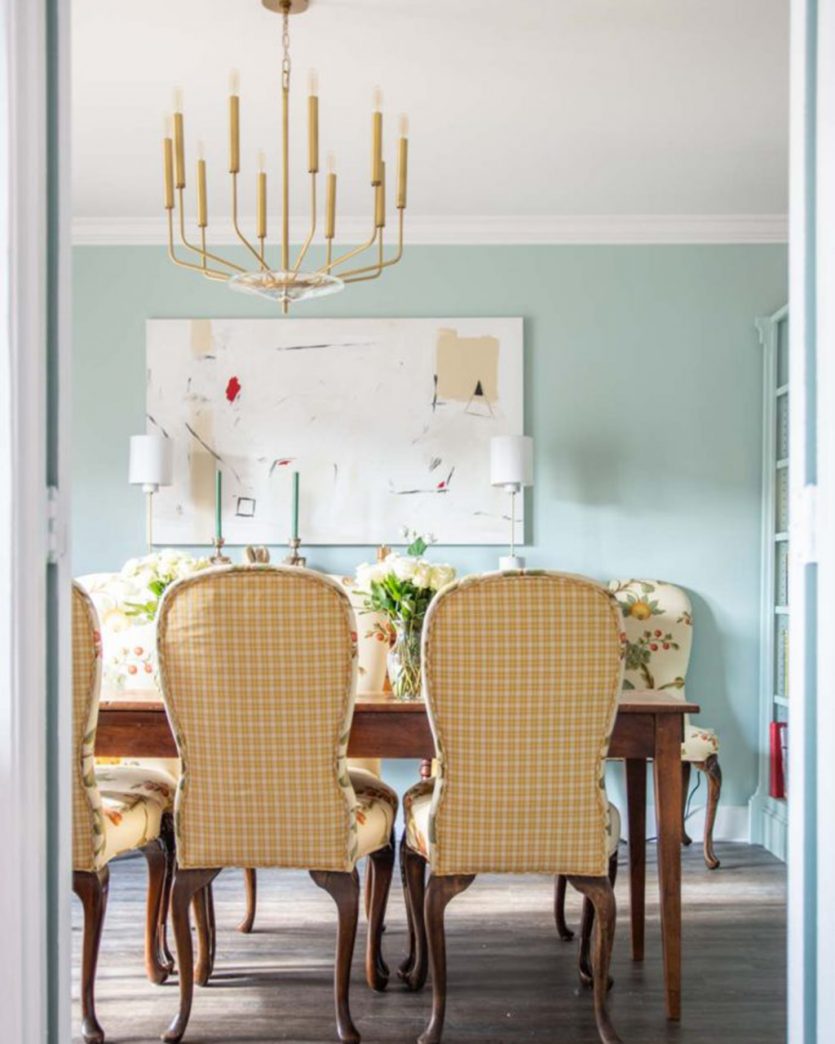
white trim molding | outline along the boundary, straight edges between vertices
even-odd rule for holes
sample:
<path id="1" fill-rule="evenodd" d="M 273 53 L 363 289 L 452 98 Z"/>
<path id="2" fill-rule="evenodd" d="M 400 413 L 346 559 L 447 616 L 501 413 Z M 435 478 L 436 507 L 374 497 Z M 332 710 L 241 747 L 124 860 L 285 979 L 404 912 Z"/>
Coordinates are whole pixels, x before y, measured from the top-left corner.
<path id="1" fill-rule="evenodd" d="M 407 243 L 415 245 L 567 245 L 784 244 L 788 242 L 788 219 L 786 214 L 651 215 L 546 215 L 422 216 L 408 214 L 407 219 Z M 86 246 L 161 245 L 167 243 L 167 226 L 163 217 L 88 217 L 76 216 L 72 226 L 73 244 Z M 347 218 L 339 220 L 340 239 L 347 243 L 362 242 L 368 234 L 369 218 Z M 211 240 L 220 246 L 237 242 L 232 228 L 218 227 Z M 292 240 L 299 243 L 305 238 L 308 219 L 297 218 L 292 223 Z M 255 219 L 242 219 L 242 228 L 252 227 Z"/>

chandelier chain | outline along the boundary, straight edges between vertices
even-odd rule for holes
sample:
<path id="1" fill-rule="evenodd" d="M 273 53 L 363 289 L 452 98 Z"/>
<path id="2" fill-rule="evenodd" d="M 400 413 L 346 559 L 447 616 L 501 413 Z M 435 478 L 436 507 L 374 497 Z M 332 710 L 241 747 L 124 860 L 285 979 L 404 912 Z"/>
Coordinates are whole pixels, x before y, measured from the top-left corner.
<path id="1" fill-rule="evenodd" d="M 289 18 L 289 6 L 284 6 L 283 11 L 282 44 L 283 48 L 282 69 L 282 87 L 284 91 L 289 91 L 291 66 L 290 51 Z"/>

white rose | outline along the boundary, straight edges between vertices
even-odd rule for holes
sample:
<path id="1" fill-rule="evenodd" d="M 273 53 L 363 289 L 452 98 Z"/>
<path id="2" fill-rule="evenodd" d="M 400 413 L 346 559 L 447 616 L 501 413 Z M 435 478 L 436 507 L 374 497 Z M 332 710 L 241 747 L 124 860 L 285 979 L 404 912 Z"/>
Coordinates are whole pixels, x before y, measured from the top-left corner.
<path id="1" fill-rule="evenodd" d="M 130 558 L 124 565 L 121 571 L 122 575 L 129 577 L 133 576 L 137 573 L 139 566 L 139 559 L 135 558 Z"/>
<path id="2" fill-rule="evenodd" d="M 397 578 L 403 580 L 412 580 L 415 575 L 417 567 L 417 563 L 415 559 L 409 556 L 401 556 L 390 556 L 387 561 L 391 563 L 391 569 Z M 390 560 L 394 557 L 394 563 Z"/>
<path id="3" fill-rule="evenodd" d="M 421 589 L 428 589 L 431 587 L 432 573 L 432 569 L 427 562 L 420 560 L 416 563 L 416 567 L 413 579 L 415 586 Z"/>
<path id="4" fill-rule="evenodd" d="M 370 592 L 372 580 L 376 579 L 374 566 L 368 563 L 361 563 L 356 570 L 356 589 L 361 592 L 365 593 Z"/>
<path id="5" fill-rule="evenodd" d="M 454 580 L 456 573 L 455 569 L 448 565 L 435 565 L 431 571 L 431 582 L 430 586 L 435 590 L 439 590 Z"/>

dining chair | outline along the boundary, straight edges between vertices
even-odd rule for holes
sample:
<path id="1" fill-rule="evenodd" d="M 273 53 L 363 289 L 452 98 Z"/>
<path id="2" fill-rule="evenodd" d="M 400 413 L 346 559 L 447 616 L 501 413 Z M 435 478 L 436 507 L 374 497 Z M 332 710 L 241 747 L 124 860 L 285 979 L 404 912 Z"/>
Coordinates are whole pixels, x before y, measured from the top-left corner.
<path id="1" fill-rule="evenodd" d="M 405 832 L 400 850 L 405 866 L 407 909 L 414 951 L 399 971 L 407 986 L 416 990 L 425 984 L 428 952 L 433 981 L 433 1012 L 419 1044 L 437 1044 L 442 1035 L 446 1002 L 445 908 L 451 899 L 471 885 L 477 873 L 562 873 L 590 901 L 596 914 L 592 975 L 598 1036 L 607 1044 L 619 1040 L 607 1012 L 608 971 L 615 928 L 615 897 L 607 872 L 617 844 L 618 818 L 606 797 L 603 768 L 616 713 L 623 669 L 621 623 L 617 603 L 606 589 L 584 578 L 555 573 L 527 571 L 468 577 L 440 591 L 427 612 L 423 636 L 424 690 L 436 748 L 437 777 L 417 784 L 404 797 Z"/>
<path id="2" fill-rule="evenodd" d="M 685 697 L 685 681 L 691 654 L 693 635 L 693 614 L 690 599 L 682 588 L 666 582 L 655 580 L 628 579 L 611 581 L 610 587 L 621 607 L 627 643 L 624 689 L 666 690 L 684 701 Z M 717 810 L 721 794 L 722 774 L 718 758 L 719 741 L 715 730 L 690 724 L 689 715 L 684 722 L 684 736 L 681 749 L 683 782 L 682 831 L 684 845 L 692 843 L 686 831 L 685 817 L 692 766 L 703 773 L 707 783 L 707 801 L 703 845 L 704 861 L 709 870 L 719 868 L 720 862 L 715 853 L 713 835 Z"/>
<path id="3" fill-rule="evenodd" d="M 355 614 L 355 629 L 357 636 L 357 694 L 382 692 L 386 675 L 386 661 L 387 647 L 376 637 L 383 632 L 374 629 L 375 622 L 382 622 L 383 618 L 380 614 L 368 614 L 363 612 L 364 596 L 355 591 L 356 578 L 335 574 L 326 574 L 341 586 L 348 596 Z M 257 871 L 253 868 L 245 868 L 244 873 L 246 907 L 244 916 L 238 926 L 239 931 L 246 934 L 253 930 L 256 915 L 257 895 Z M 381 779 L 381 760 L 377 758 L 348 758 L 349 770 L 362 769 Z M 246 559 L 251 565 L 270 563 L 270 554 L 268 548 L 246 548 Z M 365 878 L 365 906 L 367 915 L 370 907 L 372 883 L 372 874 L 367 872 Z"/>
<path id="4" fill-rule="evenodd" d="M 365 971 L 370 987 L 384 990 L 389 975 L 381 954 L 381 936 L 394 859 L 393 828 L 398 803 L 396 793 L 368 772 L 347 769 L 346 752 L 354 705 L 356 649 L 353 614 L 346 593 L 326 576 L 300 567 L 259 565 L 213 568 L 174 583 L 164 594 L 158 615 L 158 644 L 161 687 L 182 767 L 175 807 L 177 858 L 171 905 L 180 979 L 180 1009 L 162 1039 L 179 1042 L 187 1028 L 193 999 L 194 969 L 188 907 L 225 867 L 308 869 L 315 883 L 329 893 L 337 905 L 338 923 L 335 986 L 337 1030 L 341 1041 L 360 1041 L 349 1010 L 349 980 L 359 909 L 358 859 L 368 856 L 373 880 Z M 213 952 L 201 964 L 213 967 Z"/>
<path id="5" fill-rule="evenodd" d="M 81 585 L 72 583 L 73 700 L 72 820 L 73 824 L 73 890 L 82 903 L 84 917 L 81 980 L 82 1034 L 87 1044 L 101 1044 L 105 1037 L 95 1011 L 95 978 L 109 889 L 110 862 L 122 855 L 139 850 L 146 858 L 149 876 L 145 932 L 145 966 L 149 980 L 160 985 L 173 969 L 164 941 L 164 905 L 173 860 L 171 810 L 176 782 L 164 771 L 126 766 L 96 766 L 94 753 L 101 675 L 101 644 L 98 618 L 94 605 Z"/>

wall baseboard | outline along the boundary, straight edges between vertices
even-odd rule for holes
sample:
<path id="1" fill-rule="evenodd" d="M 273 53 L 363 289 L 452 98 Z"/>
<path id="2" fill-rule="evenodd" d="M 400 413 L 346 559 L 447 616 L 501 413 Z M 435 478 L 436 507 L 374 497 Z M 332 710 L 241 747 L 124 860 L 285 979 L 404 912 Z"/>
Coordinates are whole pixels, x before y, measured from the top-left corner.
<path id="1" fill-rule="evenodd" d="M 406 242 L 415 245 L 580 245 L 783 244 L 788 242 L 788 220 L 785 214 L 623 215 L 542 215 L 406 216 Z M 167 225 L 162 217 L 76 217 L 72 225 L 73 245 L 162 245 L 167 243 Z M 368 218 L 344 217 L 339 222 L 340 241 L 346 244 L 365 241 L 368 231 Z M 219 227 L 212 232 L 212 242 L 217 245 L 230 245 L 238 242 L 231 228 Z M 308 218 L 291 221 L 292 242 L 302 242 L 306 235 Z M 243 228 L 253 227 L 254 219 L 243 218 L 241 224 Z"/>

